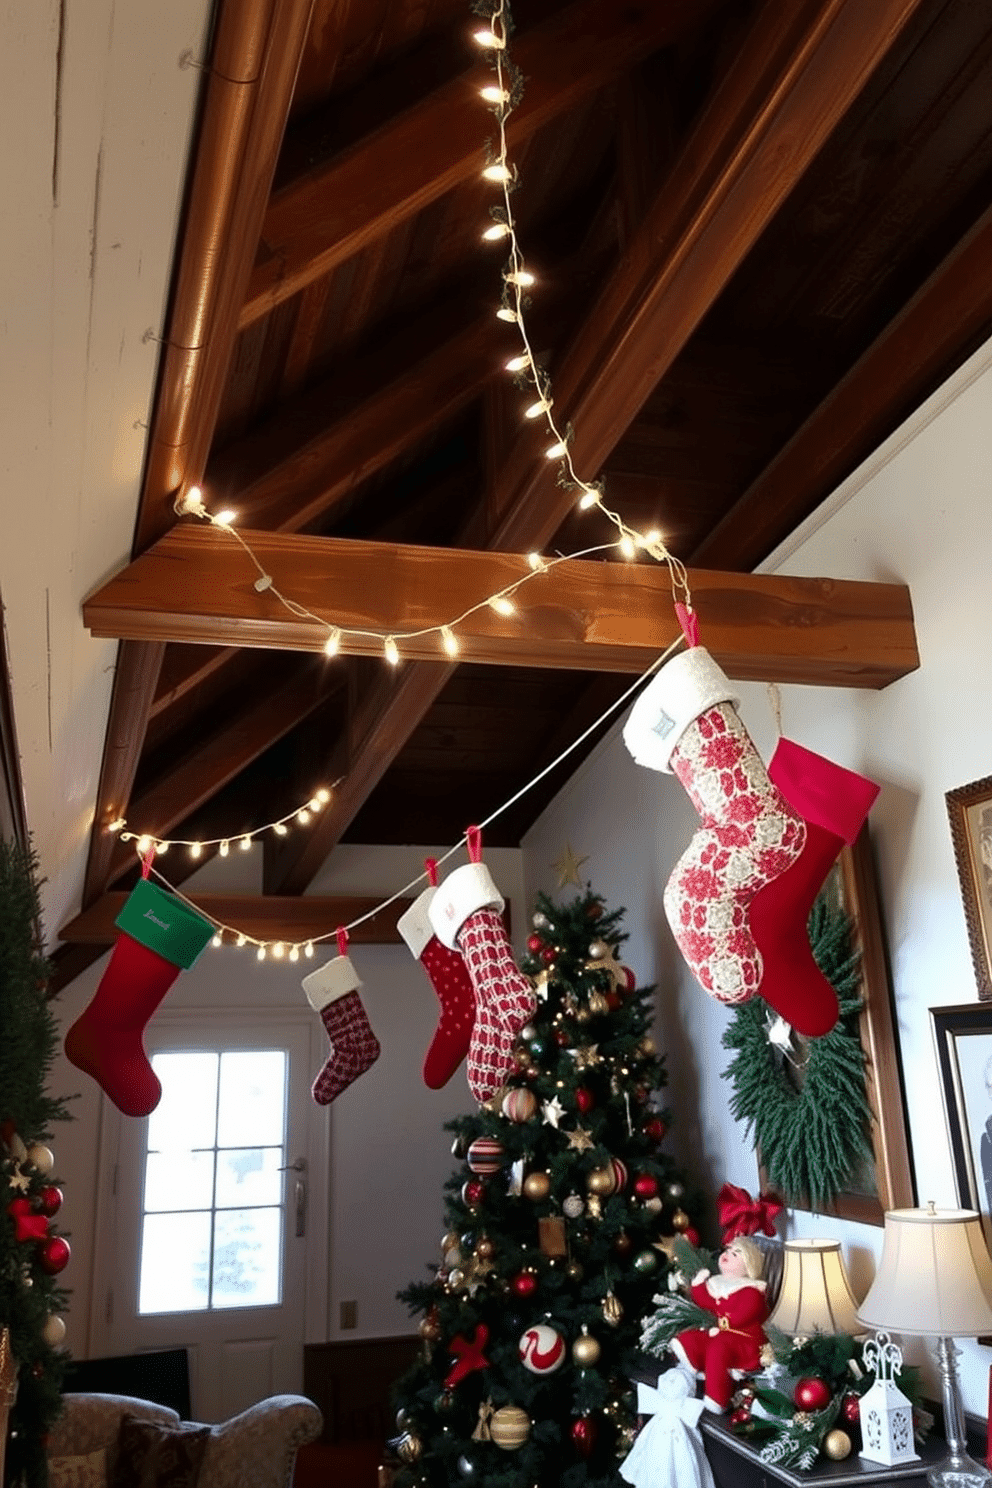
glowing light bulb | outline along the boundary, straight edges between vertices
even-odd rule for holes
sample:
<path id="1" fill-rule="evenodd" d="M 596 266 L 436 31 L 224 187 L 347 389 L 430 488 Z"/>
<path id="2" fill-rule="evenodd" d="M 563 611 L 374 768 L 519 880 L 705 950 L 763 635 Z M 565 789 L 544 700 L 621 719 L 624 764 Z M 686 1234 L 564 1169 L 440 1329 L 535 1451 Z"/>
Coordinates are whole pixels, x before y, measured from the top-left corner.
<path id="1" fill-rule="evenodd" d="M 307 958 L 313 958 L 314 954 L 314 948 L 312 942 L 307 942 L 307 943 L 304 949 L 304 953 Z"/>
<path id="2" fill-rule="evenodd" d="M 481 96 L 486 102 L 499 104 L 500 103 L 508 102 L 510 96 L 508 92 L 496 85 L 487 85 L 479 90 Z"/>
<path id="3" fill-rule="evenodd" d="M 342 633 L 339 627 L 331 627 L 323 648 L 325 656 L 332 657 L 338 654 L 340 647 Z"/>
<path id="4" fill-rule="evenodd" d="M 581 510 L 587 510 L 599 503 L 599 493 L 590 489 L 584 492 L 579 502 L 579 506 Z"/>
<path id="5" fill-rule="evenodd" d="M 511 230 L 507 224 L 501 223 L 497 223 L 487 229 L 482 235 L 483 241 L 497 241 L 509 235 Z"/>
<path id="6" fill-rule="evenodd" d="M 288 959 L 292 962 L 297 962 L 299 958 L 299 948 L 297 945 L 293 945 L 290 949 Z"/>
<path id="7" fill-rule="evenodd" d="M 529 406 L 524 412 L 525 418 L 532 420 L 537 418 L 551 407 L 551 401 L 542 398 Z"/>
<path id="8" fill-rule="evenodd" d="M 229 848 L 230 846 L 228 840 L 223 840 L 219 846 L 219 852 L 220 856 L 225 857 L 229 855 Z"/>
<path id="9" fill-rule="evenodd" d="M 283 942 L 276 942 L 272 948 L 272 956 L 277 959 L 282 959 L 285 953 L 285 948 Z"/>
<path id="10" fill-rule="evenodd" d="M 265 945 L 259 945 L 256 955 L 259 962 L 266 960 L 266 949 Z"/>
<path id="11" fill-rule="evenodd" d="M 183 511 L 195 514 L 203 511 L 202 491 L 199 486 L 193 485 L 187 491 L 181 503 Z"/>
<path id="12" fill-rule="evenodd" d="M 516 605 L 505 595 L 495 595 L 488 601 L 493 610 L 502 615 L 507 616 L 514 614 L 516 610 Z"/>
<path id="13" fill-rule="evenodd" d="M 496 313 L 497 318 L 506 322 L 515 323 L 518 319 L 516 312 L 509 307 L 503 306 Z"/>
<path id="14" fill-rule="evenodd" d="M 513 374 L 524 370 L 530 366 L 530 357 L 526 353 L 512 358 L 505 363 L 505 369 Z"/>
<path id="15" fill-rule="evenodd" d="M 147 835 L 140 835 L 136 844 L 137 852 L 143 856 L 148 853 L 153 844 L 153 839 Z"/>
<path id="16" fill-rule="evenodd" d="M 508 167 L 504 163 L 500 162 L 489 166 L 484 169 L 482 175 L 485 180 L 496 183 L 507 183 L 511 178 L 511 173 Z"/>
<path id="17" fill-rule="evenodd" d="M 525 270 L 519 270 L 508 273 L 504 276 L 507 283 L 525 287 L 531 286 L 536 282 L 533 274 Z"/>
<path id="18" fill-rule="evenodd" d="M 212 521 L 217 525 L 228 527 L 232 525 L 237 519 L 237 512 L 231 509 L 224 509 L 213 515 Z"/>
<path id="19" fill-rule="evenodd" d="M 545 451 L 545 456 L 548 460 L 559 458 L 565 454 L 567 450 L 567 445 L 562 441 L 558 441 L 549 446 Z"/>
<path id="20" fill-rule="evenodd" d="M 288 833 L 288 828 L 284 822 L 278 822 L 273 825 L 273 831 L 280 836 L 286 836 Z"/>
<path id="21" fill-rule="evenodd" d="M 473 34 L 473 38 L 477 44 L 484 48 L 494 50 L 501 50 L 505 48 L 505 40 L 490 29 L 481 29 Z"/>
<path id="22" fill-rule="evenodd" d="M 252 846 L 252 839 L 248 834 L 242 837 L 240 844 L 240 849 L 243 851 L 249 851 Z"/>
<path id="23" fill-rule="evenodd" d="M 217 948 L 223 945 L 223 935 L 219 932 L 213 936 L 211 943 L 213 947 Z"/>
<path id="24" fill-rule="evenodd" d="M 636 557 L 636 545 L 632 537 L 625 532 L 618 541 L 618 546 L 623 556 L 628 559 L 632 559 Z"/>
<path id="25" fill-rule="evenodd" d="M 645 546 L 650 546 L 658 544 L 662 541 L 662 533 L 657 529 L 650 529 L 644 536 L 644 540 Z"/>
<path id="26" fill-rule="evenodd" d="M 202 853 L 202 844 L 197 841 L 190 844 L 190 856 L 195 859 L 199 858 Z"/>
<path id="27" fill-rule="evenodd" d="M 399 650 L 395 641 L 392 636 L 387 636 L 384 642 L 384 656 L 386 661 L 392 666 L 398 665 L 400 658 Z"/>
<path id="28" fill-rule="evenodd" d="M 127 820 L 123 817 L 120 817 L 111 822 L 107 828 L 108 833 L 116 834 L 123 830 Z"/>
<path id="29" fill-rule="evenodd" d="M 453 657 L 459 655 L 460 647 L 457 638 L 449 626 L 445 625 L 441 627 L 441 636 L 444 649 L 448 655 Z"/>
<path id="30" fill-rule="evenodd" d="M 236 938 L 236 947 L 241 948 L 245 946 L 247 938 L 243 933 L 239 933 Z"/>
<path id="31" fill-rule="evenodd" d="M 155 851 L 157 856 L 164 856 L 171 844 L 169 841 L 160 841 L 155 844 Z"/>
<path id="32" fill-rule="evenodd" d="M 325 787 L 320 787 L 315 794 L 315 799 L 322 805 L 326 804 L 330 799 L 331 794 L 329 789 Z"/>
<path id="33" fill-rule="evenodd" d="M 300 825 L 304 825 L 308 824 L 311 818 L 310 811 L 304 807 L 297 812 L 296 819 Z"/>
<path id="34" fill-rule="evenodd" d="M 536 552 L 531 552 L 528 556 L 528 561 L 530 568 L 536 572 L 540 571 L 542 572 L 546 570 L 547 564 L 540 554 Z"/>

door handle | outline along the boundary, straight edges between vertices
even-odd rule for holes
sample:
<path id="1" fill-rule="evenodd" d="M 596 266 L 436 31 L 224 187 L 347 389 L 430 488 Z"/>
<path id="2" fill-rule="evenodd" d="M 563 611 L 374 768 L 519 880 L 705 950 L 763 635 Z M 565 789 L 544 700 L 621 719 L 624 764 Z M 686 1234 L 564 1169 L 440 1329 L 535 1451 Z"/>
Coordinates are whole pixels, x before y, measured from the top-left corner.
<path id="1" fill-rule="evenodd" d="M 280 1167 L 277 1171 L 295 1171 L 305 1175 L 307 1169 L 307 1163 L 305 1158 L 301 1156 L 291 1163 Z"/>
<path id="2" fill-rule="evenodd" d="M 303 1179 L 297 1179 L 295 1186 L 295 1234 L 297 1238 L 304 1237 L 306 1229 L 307 1185 Z"/>

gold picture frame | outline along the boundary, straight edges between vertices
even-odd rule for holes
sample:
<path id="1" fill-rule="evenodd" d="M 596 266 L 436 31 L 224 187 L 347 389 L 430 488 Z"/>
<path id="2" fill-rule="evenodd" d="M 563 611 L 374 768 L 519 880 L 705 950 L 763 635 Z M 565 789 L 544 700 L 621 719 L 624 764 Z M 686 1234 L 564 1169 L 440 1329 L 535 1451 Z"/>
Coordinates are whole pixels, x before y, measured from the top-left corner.
<path id="1" fill-rule="evenodd" d="M 945 797 L 979 999 L 983 1001 L 992 1001 L 992 775 L 947 792 Z"/>
<path id="2" fill-rule="evenodd" d="M 872 1158 L 863 1171 L 852 1175 L 849 1186 L 816 1212 L 882 1227 L 886 1210 L 914 1206 L 915 1200 L 902 1076 L 896 1039 L 893 1003 L 870 837 L 866 825 L 853 845 L 844 848 L 822 891 L 833 898 L 851 917 L 854 939 L 861 955 L 861 994 L 864 1005 L 859 1018 L 859 1034 L 864 1053 Z M 809 1210 L 811 1205 L 794 1201 L 791 1207 Z M 762 1188 L 767 1176 L 761 1168 Z"/>

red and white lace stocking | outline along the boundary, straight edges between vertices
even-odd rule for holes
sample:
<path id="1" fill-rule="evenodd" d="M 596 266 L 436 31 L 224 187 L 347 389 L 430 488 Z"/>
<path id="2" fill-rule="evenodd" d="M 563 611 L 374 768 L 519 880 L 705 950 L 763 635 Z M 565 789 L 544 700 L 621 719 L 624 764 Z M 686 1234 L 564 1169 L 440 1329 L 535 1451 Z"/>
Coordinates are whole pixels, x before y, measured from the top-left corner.
<path id="1" fill-rule="evenodd" d="M 330 1047 L 326 1061 L 313 1083 L 312 1092 L 315 1103 L 328 1105 L 376 1062 L 382 1049 L 371 1027 L 359 995 L 362 983 L 346 951 L 347 937 L 343 930 L 338 932 L 339 955 L 303 979 L 302 986 L 312 1007 L 319 1013 L 330 1041 Z"/>

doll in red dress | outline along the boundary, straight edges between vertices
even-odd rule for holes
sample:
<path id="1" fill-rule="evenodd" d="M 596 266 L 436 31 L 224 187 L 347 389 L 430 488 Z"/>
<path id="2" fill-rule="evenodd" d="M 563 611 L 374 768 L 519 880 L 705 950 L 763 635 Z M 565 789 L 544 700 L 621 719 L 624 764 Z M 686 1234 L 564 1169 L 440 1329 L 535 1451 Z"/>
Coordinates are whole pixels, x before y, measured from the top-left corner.
<path id="1" fill-rule="evenodd" d="M 717 1276 L 705 1269 L 698 1272 L 691 1282 L 690 1296 L 698 1305 L 715 1314 L 715 1326 L 683 1331 L 672 1340 L 670 1347 L 683 1365 L 705 1381 L 704 1406 L 718 1414 L 727 1409 L 737 1381 L 743 1374 L 761 1369 L 760 1351 L 766 1339 L 762 1325 L 770 1315 L 765 1296 L 766 1283 L 761 1278 L 763 1258 L 759 1247 L 745 1237 L 736 1237 L 720 1253 Z"/>

